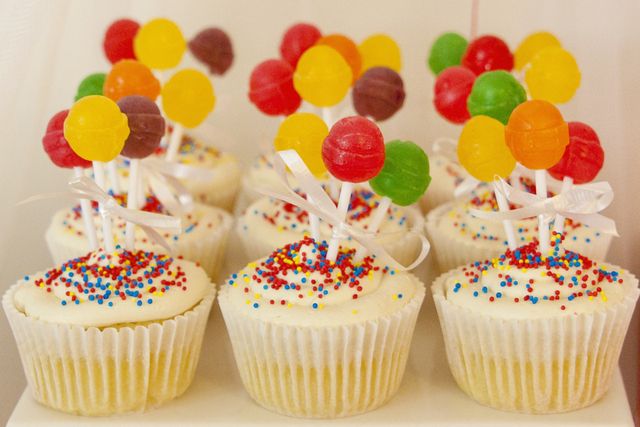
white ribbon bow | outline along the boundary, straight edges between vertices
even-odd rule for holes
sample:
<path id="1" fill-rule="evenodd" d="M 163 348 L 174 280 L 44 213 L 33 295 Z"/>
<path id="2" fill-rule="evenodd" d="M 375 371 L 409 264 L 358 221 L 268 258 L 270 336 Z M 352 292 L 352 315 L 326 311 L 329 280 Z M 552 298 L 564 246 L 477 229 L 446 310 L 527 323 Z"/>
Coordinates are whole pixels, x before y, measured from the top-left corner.
<path id="1" fill-rule="evenodd" d="M 613 199 L 613 190 L 608 182 L 600 182 L 575 186 L 569 190 L 550 198 L 545 198 L 541 196 L 515 189 L 500 177 L 496 181 L 496 191 L 500 192 L 511 202 L 522 205 L 522 208 L 499 212 L 470 209 L 471 215 L 483 219 L 500 221 L 505 220 L 517 220 L 545 214 L 545 223 L 549 223 L 556 214 L 567 217 L 606 233 L 618 236 L 616 226 L 613 220 L 598 213 L 608 207 Z"/>
<path id="2" fill-rule="evenodd" d="M 274 157 L 274 168 L 284 185 L 283 189 L 274 189 L 258 188 L 257 191 L 267 196 L 279 199 L 292 204 L 318 217 L 335 229 L 339 229 L 342 237 L 349 237 L 358 242 L 371 253 L 385 260 L 390 266 L 399 271 L 411 270 L 421 263 L 428 254 L 431 246 L 428 241 L 423 235 L 419 234 L 422 246 L 421 251 L 415 261 L 408 266 L 403 266 L 397 261 L 380 245 L 373 239 L 372 234 L 347 224 L 341 220 L 336 206 L 313 175 L 295 150 L 278 151 Z M 294 191 L 288 180 L 287 167 L 296 180 L 297 188 L 308 196 L 312 202 L 302 197 Z"/>
<path id="3" fill-rule="evenodd" d="M 193 198 L 187 188 L 180 182 L 179 178 L 192 177 L 196 176 L 201 177 L 210 171 L 206 169 L 187 166 L 157 158 L 145 158 L 140 163 L 143 170 L 143 176 L 146 180 L 152 192 L 171 215 L 181 216 L 185 214 L 194 210 Z"/>

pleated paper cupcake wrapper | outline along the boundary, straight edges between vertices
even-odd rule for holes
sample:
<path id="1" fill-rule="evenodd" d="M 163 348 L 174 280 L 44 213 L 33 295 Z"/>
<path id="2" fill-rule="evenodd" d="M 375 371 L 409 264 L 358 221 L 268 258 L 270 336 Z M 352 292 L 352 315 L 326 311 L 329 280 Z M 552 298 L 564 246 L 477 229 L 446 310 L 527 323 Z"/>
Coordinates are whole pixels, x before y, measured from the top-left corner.
<path id="1" fill-rule="evenodd" d="M 148 323 L 144 326 L 112 327 L 101 329 L 50 323 L 30 318 L 16 310 L 14 303 L 14 293 L 19 285 L 12 286 L 3 296 L 3 306 L 14 335 L 31 394 L 36 401 L 50 408 L 68 413 L 91 416 L 103 416 L 133 412 L 141 412 L 160 405 L 182 394 L 191 384 L 198 362 L 208 316 L 215 297 L 215 287 L 212 283 L 208 293 L 202 301 L 188 312 L 167 320 Z"/>
<path id="2" fill-rule="evenodd" d="M 629 292 L 625 298 L 605 311 L 589 314 L 565 315 L 550 319 L 499 319 L 454 305 L 445 299 L 443 291 L 444 284 L 451 272 L 439 277 L 434 283 L 432 290 L 442 329 L 448 361 L 452 375 L 461 389 L 481 404 L 502 410 L 538 414 L 572 411 L 591 405 L 601 398 L 608 389 L 617 366 L 624 339 L 638 296 L 638 279 L 627 273 Z"/>
<path id="3" fill-rule="evenodd" d="M 225 290 L 221 290 L 220 305 L 231 341 L 237 366 L 243 383 L 249 395 L 259 404 L 267 409 L 290 416 L 310 418 L 333 418 L 349 416 L 373 410 L 388 401 L 396 392 L 401 382 L 405 369 L 417 316 L 425 294 L 424 286 L 420 286 L 414 298 L 398 312 L 370 321 L 341 326 L 298 327 L 256 319 L 244 314 L 230 304 L 225 297 Z"/>
<path id="4" fill-rule="evenodd" d="M 238 165 L 234 164 L 230 169 L 228 174 L 216 174 L 216 178 L 210 181 L 188 180 L 183 180 L 183 183 L 192 195 L 195 201 L 224 209 L 228 212 L 233 212 L 236 199 L 240 189 L 241 179 L 241 173 Z"/>

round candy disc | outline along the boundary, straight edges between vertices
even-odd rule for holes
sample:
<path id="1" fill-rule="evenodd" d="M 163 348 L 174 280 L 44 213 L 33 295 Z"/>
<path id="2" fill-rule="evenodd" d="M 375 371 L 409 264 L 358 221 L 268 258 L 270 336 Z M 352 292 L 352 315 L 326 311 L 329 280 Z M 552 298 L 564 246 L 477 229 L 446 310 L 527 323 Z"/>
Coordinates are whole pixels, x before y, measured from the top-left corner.
<path id="1" fill-rule="evenodd" d="M 160 144 L 161 140 L 165 133 L 165 121 L 156 103 L 143 96 L 134 95 L 121 98 L 117 103 L 121 111 L 127 116 L 130 133 L 121 152 L 123 156 L 131 158 L 143 158 L 152 154 Z"/>
<path id="2" fill-rule="evenodd" d="M 135 55 L 133 45 L 133 40 L 139 29 L 140 25 L 135 21 L 128 19 L 121 19 L 113 22 L 108 28 L 105 34 L 103 42 L 103 46 L 106 57 L 113 64 L 124 59 L 135 59 Z"/>
<path id="3" fill-rule="evenodd" d="M 64 123 L 64 136 L 75 153 L 85 160 L 105 162 L 111 161 L 119 155 L 129 134 L 126 115 L 121 112 L 117 104 L 105 96 L 92 95 L 82 98 L 73 105 Z"/>
<path id="4" fill-rule="evenodd" d="M 476 76 L 473 72 L 466 68 L 461 66 L 452 66 L 441 72 L 437 77 L 434 87 L 434 104 L 436 109 L 440 115 L 452 123 L 459 124 L 463 123 L 471 117 L 467 108 L 467 100 L 472 89 Z"/>
<path id="5" fill-rule="evenodd" d="M 499 70 L 511 71 L 513 68 L 513 57 L 506 43 L 498 37 L 488 35 L 474 39 L 468 46 L 462 59 L 462 65 L 468 68 L 478 75 L 486 71 Z"/>
<path id="6" fill-rule="evenodd" d="M 122 60 L 114 65 L 109 73 L 106 77 L 103 88 L 104 95 L 115 101 L 123 97 L 131 95 L 141 95 L 155 101 L 161 90 L 159 81 L 155 77 L 149 68 L 140 62 L 133 60 Z"/>
<path id="7" fill-rule="evenodd" d="M 49 121 L 47 126 L 45 135 L 42 139 L 43 148 L 51 160 L 56 166 L 64 168 L 82 167 L 86 168 L 91 166 L 91 162 L 80 157 L 72 150 L 64 136 L 63 130 L 64 122 L 70 110 L 63 110 L 54 115 Z"/>
<path id="8" fill-rule="evenodd" d="M 309 169 L 316 177 L 322 177 L 327 170 L 322 159 L 322 144 L 329 131 L 327 126 L 323 120 L 314 114 L 308 113 L 294 113 L 286 118 L 280 125 L 278 132 L 274 141 L 274 147 L 276 151 L 292 149 L 298 153 Z"/>
<path id="9" fill-rule="evenodd" d="M 280 51 L 282 58 L 294 68 L 295 68 L 299 59 L 304 52 L 315 44 L 321 36 L 321 33 L 319 29 L 313 25 L 305 23 L 299 23 L 289 28 L 283 36 L 280 46 Z"/>
<path id="10" fill-rule="evenodd" d="M 321 37 L 316 43 L 318 45 L 325 45 L 333 48 L 338 51 L 349 65 L 352 71 L 353 81 L 354 81 L 360 76 L 362 61 L 356 44 L 349 38 L 341 34 L 333 34 Z"/>
<path id="11" fill-rule="evenodd" d="M 86 96 L 93 95 L 103 95 L 103 88 L 106 77 L 106 73 L 95 73 L 89 75 L 82 80 L 79 85 L 74 100 L 76 101 Z"/>
<path id="12" fill-rule="evenodd" d="M 172 76 L 162 88 L 162 106 L 165 113 L 168 118 L 183 125 L 184 127 L 193 128 L 202 123 L 215 106 L 215 98 L 214 89 L 208 77 L 199 71 L 192 69 L 183 69 Z"/>
<path id="13" fill-rule="evenodd" d="M 487 182 L 493 181 L 496 175 L 504 178 L 508 177 L 516 166 L 516 162 L 505 142 L 504 125 L 495 119 L 485 116 L 476 116 L 467 121 L 463 128 L 458 142 L 457 153 L 460 164 L 476 179 Z"/>
<path id="14" fill-rule="evenodd" d="M 575 184 L 583 184 L 592 181 L 597 175 L 603 166 L 604 160 L 604 151 L 602 148 L 597 134 L 591 127 L 584 123 L 578 122 L 568 122 L 569 136 L 569 143 L 560 161 L 548 170 L 551 176 L 559 180 L 568 177 L 572 178 Z"/>
<path id="15" fill-rule="evenodd" d="M 445 33 L 438 37 L 431 47 L 427 61 L 429 67 L 434 74 L 438 75 L 444 70 L 449 67 L 456 66 L 461 64 L 462 57 L 468 45 L 467 40 L 460 34 L 450 32 Z"/>
<path id="16" fill-rule="evenodd" d="M 382 121 L 387 119 L 394 115 L 402 106 L 404 102 L 405 96 L 403 81 L 399 74 L 389 68 L 383 67 L 374 67 L 369 69 L 358 79 L 353 87 L 352 94 L 353 105 L 356 112 L 360 115 L 372 117 L 375 121 Z"/>
<path id="17" fill-rule="evenodd" d="M 401 72 L 402 64 L 400 49 L 396 42 L 390 37 L 384 34 L 375 34 L 364 40 L 358 47 L 362 61 L 362 73 L 371 68 L 377 66 L 381 66 L 389 68 L 397 72 Z"/>
<path id="18" fill-rule="evenodd" d="M 378 195 L 389 197 L 396 205 L 405 206 L 413 204 L 424 194 L 431 180 L 429 173 L 429 161 L 427 156 L 421 148 L 412 141 L 389 141 L 385 146 L 385 156 L 384 165 L 380 173 L 369 181 L 372 188 Z"/>
<path id="19" fill-rule="evenodd" d="M 570 100 L 575 94 L 580 84 L 581 78 L 579 67 L 573 56 L 565 50 L 559 47 L 551 47 L 542 50 L 536 54 L 530 63 L 530 65 L 525 74 L 525 81 L 530 94 L 533 99 L 540 99 L 555 103 L 564 103 Z"/>
<path id="20" fill-rule="evenodd" d="M 295 112 L 299 107 L 301 103 L 300 95 L 296 91 L 293 85 L 293 70 L 287 61 L 276 59 L 272 59 L 260 63 L 253 71 L 250 77 L 250 87 L 248 96 L 252 103 L 261 111 L 265 114 L 273 116 L 282 115 L 286 116 Z"/>
<path id="21" fill-rule="evenodd" d="M 360 116 L 353 116 L 344 118 L 335 123 L 329 132 L 322 145 L 322 157 L 325 164 L 330 173 L 339 180 L 354 183 L 368 181 L 377 175 L 384 165 L 385 154 L 384 141 L 381 131 L 372 121 Z"/>
<path id="22" fill-rule="evenodd" d="M 550 103 L 542 100 L 531 100 L 523 103 L 514 109 L 505 130 L 506 142 L 516 160 L 529 169 L 548 169 L 557 163 L 562 157 L 569 140 L 568 126 L 558 109 Z"/>
<path id="23" fill-rule="evenodd" d="M 186 43 L 180 28 L 173 22 L 167 19 L 159 18 L 150 21 L 142 26 L 139 30 L 134 39 L 134 49 L 137 59 L 150 68 L 160 70 L 169 69 L 175 67 L 179 64 L 186 49 Z"/>
<path id="24" fill-rule="evenodd" d="M 501 70 L 484 73 L 477 77 L 467 101 L 467 106 L 471 116 L 484 115 L 494 118 L 506 125 L 512 112 L 515 107 L 523 102 L 527 99 L 526 92 L 520 83 L 514 78 L 512 74 Z"/>
<path id="25" fill-rule="evenodd" d="M 228 35 L 222 29 L 216 28 L 208 28 L 201 31 L 189 42 L 188 46 L 192 54 L 201 62 L 208 66 L 210 73 L 218 75 L 224 74 L 230 67 L 233 61 L 234 55 L 231 41 Z"/>
<path id="26" fill-rule="evenodd" d="M 294 73 L 293 82 L 296 90 L 304 100 L 318 107 L 328 107 L 337 104 L 344 98 L 352 83 L 352 71 L 348 64 L 336 50 L 330 47 L 320 45 L 309 48 L 300 58 Z"/>
<path id="27" fill-rule="evenodd" d="M 548 32 L 537 32 L 529 35 L 519 44 L 514 53 L 514 66 L 516 70 L 522 70 L 533 58 L 538 52 L 548 47 L 561 47 L 561 44 L 557 38 L 552 34 Z"/>

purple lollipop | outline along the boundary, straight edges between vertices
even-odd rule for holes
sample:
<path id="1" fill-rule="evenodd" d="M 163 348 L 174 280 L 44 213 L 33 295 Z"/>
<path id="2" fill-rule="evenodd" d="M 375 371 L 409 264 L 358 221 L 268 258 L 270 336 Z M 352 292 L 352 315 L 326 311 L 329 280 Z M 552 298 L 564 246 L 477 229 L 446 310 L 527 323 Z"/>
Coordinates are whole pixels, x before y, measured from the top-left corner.
<path id="1" fill-rule="evenodd" d="M 197 59 L 208 66 L 210 73 L 220 75 L 224 74 L 230 67 L 233 61 L 234 55 L 230 38 L 224 31 L 218 28 L 207 28 L 198 33 L 188 44 L 190 50 Z"/>
<path id="2" fill-rule="evenodd" d="M 353 88 L 352 95 L 353 104 L 354 108 L 359 115 L 368 116 L 377 121 L 387 120 L 401 108 L 404 102 L 405 94 L 403 82 L 399 74 L 387 67 L 372 67 L 365 72 L 356 82 Z"/>
<path id="3" fill-rule="evenodd" d="M 152 154 L 156 149 L 165 133 L 165 121 L 161 114 L 159 109 L 155 103 L 145 96 L 135 95 L 130 95 L 120 99 L 117 103 L 123 113 L 127 116 L 130 133 L 126 141 L 121 154 L 126 157 L 137 159 L 146 157 Z"/>

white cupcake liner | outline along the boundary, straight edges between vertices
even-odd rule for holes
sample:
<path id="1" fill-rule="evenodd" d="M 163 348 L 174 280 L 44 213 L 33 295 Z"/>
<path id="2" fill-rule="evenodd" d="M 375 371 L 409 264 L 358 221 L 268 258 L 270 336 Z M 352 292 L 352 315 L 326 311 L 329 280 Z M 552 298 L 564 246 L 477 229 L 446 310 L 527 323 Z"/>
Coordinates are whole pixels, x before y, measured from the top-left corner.
<path id="1" fill-rule="evenodd" d="M 340 326 L 300 327 L 257 319 L 244 314 L 230 303 L 225 296 L 225 288 L 220 293 L 220 305 L 230 338 L 240 376 L 247 392 L 258 404 L 272 411 L 291 416 L 311 418 L 333 418 L 349 416 L 373 410 L 388 401 L 396 392 L 402 380 L 418 313 L 426 291 L 422 284 L 410 302 L 395 313 L 373 320 Z"/>
<path id="2" fill-rule="evenodd" d="M 220 167 L 226 168 L 224 172 L 216 173 L 216 178 L 209 181 L 193 180 L 182 180 L 182 182 L 187 188 L 192 195 L 195 201 L 222 208 L 228 212 L 233 212 L 236 199 L 240 188 L 241 180 L 241 169 L 236 159 L 234 162 Z"/>
<path id="3" fill-rule="evenodd" d="M 29 388 L 34 399 L 45 406 L 67 413 L 91 416 L 104 416 L 132 412 L 141 412 L 160 405 L 182 394 L 191 383 L 199 360 L 201 346 L 208 317 L 216 292 L 213 283 L 204 299 L 188 312 L 166 320 L 131 326 L 100 328 L 50 323 L 28 317 L 15 308 L 14 294 L 20 284 L 12 286 L 5 294 L 2 302 L 16 341 Z"/>
<path id="4" fill-rule="evenodd" d="M 439 277 L 431 286 L 443 333 L 447 356 L 452 375 L 462 390 L 479 403 L 501 410 L 540 414 L 576 410 L 592 404 L 601 398 L 608 389 L 615 371 L 626 332 L 639 294 L 637 278 L 628 273 L 625 277 L 629 291 L 623 300 L 604 311 L 574 315 L 570 314 L 546 319 L 502 319 L 454 305 L 444 297 L 444 285 L 447 277 L 460 271 L 455 270 Z"/>
<path id="5" fill-rule="evenodd" d="M 429 187 L 426 193 L 420 198 L 419 203 L 420 208 L 423 213 L 426 214 L 437 207 L 445 203 L 450 202 L 454 200 L 454 196 L 453 192 L 448 190 L 444 188 L 438 188 L 437 184 L 434 181 Z"/>

